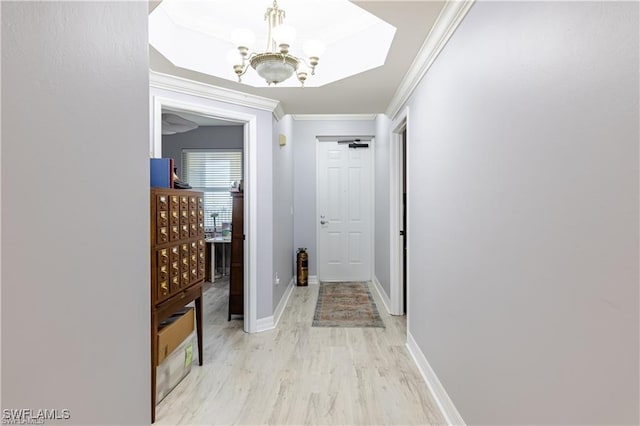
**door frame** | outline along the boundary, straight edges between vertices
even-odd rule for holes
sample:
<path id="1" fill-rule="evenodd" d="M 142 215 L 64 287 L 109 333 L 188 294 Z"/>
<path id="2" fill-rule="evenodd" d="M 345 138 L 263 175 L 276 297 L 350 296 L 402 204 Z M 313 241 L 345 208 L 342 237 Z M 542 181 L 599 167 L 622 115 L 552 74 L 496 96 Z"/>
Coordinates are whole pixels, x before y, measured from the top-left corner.
<path id="1" fill-rule="evenodd" d="M 405 173 L 409 176 L 410 138 L 409 125 L 409 108 L 405 107 L 394 119 L 391 124 L 390 151 L 390 198 L 389 202 L 390 210 L 390 306 L 392 315 L 404 315 L 403 300 L 404 300 L 402 256 L 403 248 L 400 232 L 402 224 L 402 134 L 406 129 L 406 154 L 407 161 Z M 407 287 L 407 312 L 409 303 L 410 274 L 409 259 L 409 241 L 407 233 L 403 238 L 407 238 L 407 275 L 406 279 Z M 410 219 L 409 200 L 407 196 L 407 207 L 406 228 L 410 229 Z M 409 193 L 409 179 L 407 179 L 407 193 Z"/>
<path id="2" fill-rule="evenodd" d="M 169 97 L 154 95 L 150 105 L 151 109 L 150 158 L 160 157 L 162 152 L 162 130 L 161 117 L 163 108 L 192 113 L 209 117 L 243 123 L 244 134 L 243 143 L 243 172 L 245 184 L 244 211 L 244 224 L 245 234 L 244 251 L 245 255 L 244 270 L 244 321 L 243 328 L 246 333 L 257 333 L 257 240 L 255 236 L 257 225 L 257 115 L 250 114 L 204 105 L 197 103 L 174 99 Z"/>
<path id="3" fill-rule="evenodd" d="M 370 276 L 369 281 L 372 281 L 375 274 L 375 177 L 375 138 L 372 136 L 317 136 L 315 145 L 316 169 L 315 203 L 316 239 L 315 255 L 317 270 L 318 283 L 322 282 L 322 274 L 320 262 L 320 235 L 321 229 L 319 215 L 320 196 L 318 188 L 320 183 L 319 172 L 320 159 L 319 150 L 320 143 L 333 142 L 344 139 L 359 139 L 363 142 L 369 143 L 370 155 L 370 193 L 370 218 L 369 231 L 371 244 L 369 249 L 370 265 Z"/>

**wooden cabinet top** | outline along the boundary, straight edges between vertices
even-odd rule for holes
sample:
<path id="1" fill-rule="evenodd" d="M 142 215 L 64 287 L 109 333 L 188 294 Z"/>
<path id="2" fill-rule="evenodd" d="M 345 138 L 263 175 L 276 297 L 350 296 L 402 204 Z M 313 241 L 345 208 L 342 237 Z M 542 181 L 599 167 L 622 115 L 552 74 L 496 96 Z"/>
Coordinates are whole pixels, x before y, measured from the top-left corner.
<path id="1" fill-rule="evenodd" d="M 181 195 L 192 196 L 201 196 L 204 194 L 200 191 L 193 190 L 175 189 L 171 188 L 151 187 L 150 189 L 152 195 L 157 194 Z"/>

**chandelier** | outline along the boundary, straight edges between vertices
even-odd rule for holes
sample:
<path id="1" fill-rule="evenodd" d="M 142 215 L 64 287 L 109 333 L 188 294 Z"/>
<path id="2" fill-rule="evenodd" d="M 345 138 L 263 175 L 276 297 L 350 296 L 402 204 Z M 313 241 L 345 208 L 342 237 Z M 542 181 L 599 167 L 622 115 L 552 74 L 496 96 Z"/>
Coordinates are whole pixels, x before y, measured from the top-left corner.
<path id="1" fill-rule="evenodd" d="M 261 53 L 249 52 L 250 45 L 255 41 L 255 37 L 250 30 L 238 29 L 232 35 L 232 39 L 238 50 L 230 52 L 229 59 L 233 65 L 233 69 L 238 77 L 238 82 L 242 82 L 242 76 L 247 72 L 249 64 L 269 85 L 281 83 L 289 78 L 295 73 L 302 86 L 310 73 L 313 76 L 320 57 L 324 50 L 324 45 L 318 41 L 310 40 L 304 44 L 304 50 L 308 57 L 308 61 L 303 58 L 297 57 L 289 53 L 289 49 L 296 36 L 295 28 L 283 24 L 285 16 L 285 11 L 278 8 L 277 0 L 273 0 L 273 7 L 266 8 L 265 19 L 268 23 L 267 44 L 266 51 Z"/>

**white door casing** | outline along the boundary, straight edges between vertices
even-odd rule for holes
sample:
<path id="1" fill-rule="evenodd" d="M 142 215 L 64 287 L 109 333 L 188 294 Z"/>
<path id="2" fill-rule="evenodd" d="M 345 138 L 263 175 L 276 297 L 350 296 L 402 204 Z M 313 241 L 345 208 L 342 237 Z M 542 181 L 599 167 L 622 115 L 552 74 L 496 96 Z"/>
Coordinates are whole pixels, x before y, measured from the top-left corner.
<path id="1" fill-rule="evenodd" d="M 392 122 L 391 126 L 390 165 L 390 190 L 389 194 L 390 216 L 390 300 L 391 315 L 402 315 L 406 313 L 403 306 L 404 295 L 403 280 L 403 237 L 409 242 L 409 235 L 401 236 L 399 231 L 403 230 L 402 221 L 402 133 L 406 128 L 406 156 L 408 161 L 410 147 L 409 140 L 409 108 L 405 107 Z M 409 298 L 410 280 L 409 273 L 409 258 L 407 258 L 407 302 Z M 409 212 L 407 207 L 406 228 L 411 231 Z M 407 163 L 405 172 L 408 177 L 409 160 Z M 407 178 L 407 193 L 409 193 L 409 182 Z"/>
<path id="2" fill-rule="evenodd" d="M 245 332 L 252 333 L 258 332 L 257 319 L 257 240 L 254 235 L 257 229 L 257 179 L 257 115 L 250 114 L 214 107 L 201 102 L 202 100 L 185 101 L 180 99 L 150 94 L 150 123 L 151 127 L 150 138 L 150 158 L 156 158 L 161 157 L 162 148 L 161 117 L 163 107 L 211 117 L 244 123 L 243 152 L 245 188 L 245 203 L 244 228 L 246 237 L 244 247 L 244 310 L 245 314 L 243 328 Z M 151 88 L 155 87 L 152 81 Z"/>
<path id="3" fill-rule="evenodd" d="M 373 215 L 371 167 L 371 148 L 349 148 L 349 143 L 327 142 L 318 142 L 318 201 L 317 205 L 318 237 L 318 273 L 320 281 L 367 281 L 371 280 L 372 256 L 372 222 Z"/>

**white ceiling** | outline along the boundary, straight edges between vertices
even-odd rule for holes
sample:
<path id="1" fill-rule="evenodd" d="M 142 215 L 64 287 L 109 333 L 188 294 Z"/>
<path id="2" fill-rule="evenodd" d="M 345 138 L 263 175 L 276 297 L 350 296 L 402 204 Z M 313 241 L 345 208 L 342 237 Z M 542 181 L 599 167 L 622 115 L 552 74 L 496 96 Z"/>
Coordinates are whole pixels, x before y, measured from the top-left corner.
<path id="1" fill-rule="evenodd" d="M 150 66 L 152 70 L 222 87 L 253 94 L 281 101 L 284 112 L 294 114 L 352 114 L 384 112 L 425 39 L 444 4 L 444 1 L 386 1 L 371 0 L 367 1 L 351 1 L 356 5 L 392 25 L 397 29 L 384 65 L 319 87 L 253 87 L 200 72 L 177 67 L 150 45 Z M 271 5 L 271 0 L 264 0 L 265 8 Z M 203 51 L 201 55 L 211 56 L 211 52 Z M 221 52 L 221 60 L 225 61 L 225 52 Z M 150 3 L 150 9 L 154 9 L 157 3 Z M 317 74 L 322 73 L 322 67 L 318 66 Z M 251 68 L 248 73 L 255 72 Z"/>

